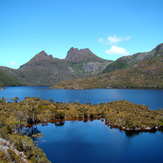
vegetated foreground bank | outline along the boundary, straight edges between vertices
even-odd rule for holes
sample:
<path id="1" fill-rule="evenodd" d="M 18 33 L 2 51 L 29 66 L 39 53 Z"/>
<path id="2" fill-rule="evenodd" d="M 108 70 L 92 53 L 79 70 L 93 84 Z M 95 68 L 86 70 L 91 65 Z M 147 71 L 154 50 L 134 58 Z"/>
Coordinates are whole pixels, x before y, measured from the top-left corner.
<path id="1" fill-rule="evenodd" d="M 33 98 L 26 97 L 22 102 L 17 103 L 18 98 L 13 99 L 15 103 L 10 102 L 6 103 L 6 99 L 2 98 L 0 102 L 0 137 L 3 139 L 0 139 L 0 159 L 7 162 L 12 161 L 21 162 L 49 162 L 41 149 L 34 145 L 33 140 L 29 137 L 24 135 L 21 131 L 22 127 L 30 124 L 34 124 L 38 122 L 45 122 L 67 118 L 82 118 L 97 117 L 101 117 L 105 118 L 106 124 L 112 126 L 118 127 L 124 130 L 148 130 L 157 129 L 163 126 L 163 111 L 159 110 L 155 111 L 149 110 L 147 106 L 139 105 L 126 101 L 118 101 L 106 103 L 102 103 L 98 105 L 87 104 L 73 103 L 62 103 L 57 102 L 55 103 L 51 100 L 41 100 L 38 98 L 31 97 Z"/>

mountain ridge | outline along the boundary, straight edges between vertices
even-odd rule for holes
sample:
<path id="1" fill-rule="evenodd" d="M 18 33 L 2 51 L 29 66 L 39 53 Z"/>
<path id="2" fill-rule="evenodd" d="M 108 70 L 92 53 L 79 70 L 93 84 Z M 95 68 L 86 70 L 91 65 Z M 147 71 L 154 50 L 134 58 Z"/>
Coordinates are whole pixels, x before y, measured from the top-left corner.
<path id="1" fill-rule="evenodd" d="M 88 61 L 103 61 L 106 59 L 103 59 L 97 56 L 92 52 L 91 53 L 90 49 L 86 48 L 84 49 L 80 49 L 80 50 L 77 48 L 72 47 L 68 52 L 66 57 L 65 60 L 72 62 Z"/>
<path id="2" fill-rule="evenodd" d="M 155 47 L 155 48 L 148 52 L 141 52 L 133 54 L 134 55 L 124 56 L 119 58 L 111 64 L 106 67 L 103 72 L 103 73 L 110 72 L 115 70 L 124 69 L 130 67 L 139 62 L 143 60 L 147 60 L 152 59 L 152 58 L 157 56 L 158 58 L 159 56 L 159 55 L 163 54 L 163 43 L 160 44 Z"/>
<path id="3" fill-rule="evenodd" d="M 122 77 L 118 75 L 120 72 L 124 75 L 123 78 L 127 80 L 131 80 L 126 76 L 133 76 L 130 78 L 134 78 L 134 75 L 138 77 L 137 74 L 131 75 L 130 70 L 131 69 L 138 74 L 145 69 L 143 66 L 140 66 L 141 70 L 136 69 L 137 64 L 142 63 L 144 64 L 149 68 L 147 73 L 145 72 L 146 76 L 149 73 L 153 78 L 149 79 L 147 76 L 146 80 L 150 80 L 155 78 L 152 68 L 147 65 L 144 61 L 149 61 L 150 64 L 153 64 L 155 69 L 157 69 L 156 65 L 153 63 L 157 62 L 162 67 L 162 61 L 163 51 L 163 42 L 149 52 L 137 53 L 130 56 L 121 57 L 115 61 L 106 60 L 99 57 L 92 52 L 87 48 L 84 49 L 70 48 L 65 59 L 61 59 L 55 58 L 51 55 L 49 55 L 43 50 L 38 53 L 31 59 L 26 63 L 21 66 L 17 69 L 12 69 L 4 66 L 0 66 L 0 71 L 4 74 L 0 76 L 0 80 L 5 82 L 3 79 L 4 75 L 5 77 L 11 87 L 12 83 L 11 81 L 15 81 L 17 83 L 13 83 L 13 85 L 19 85 L 44 86 L 53 85 L 63 81 L 72 81 L 78 78 L 81 80 L 84 78 L 85 82 L 87 82 L 87 77 L 94 77 L 95 80 L 99 80 L 100 74 L 104 74 L 105 77 L 108 76 L 112 77 L 117 79 L 117 80 L 112 80 L 109 82 L 114 81 L 116 84 L 118 80 L 116 77 L 116 74 L 120 78 Z M 158 77 L 159 78 L 155 79 L 160 81 L 159 88 L 163 86 L 160 85 L 162 79 L 162 75 L 160 75 L 160 70 L 155 74 L 159 73 Z M 125 84 L 123 80 L 120 81 Z M 102 82 L 98 84 L 100 86 Z M 117 85 L 118 88 L 118 84 L 121 85 L 119 82 Z M 143 83 L 143 79 L 141 76 L 142 81 Z M 95 81 L 90 81 L 93 83 Z M 3 84 L 7 86 L 8 84 Z M 100 87 L 105 87 L 104 85 Z M 148 72 L 152 72 L 151 74 Z M 115 84 L 112 85 L 115 86 Z M 109 85 L 106 86 L 109 87 Z M 122 87 L 124 86 L 119 86 Z"/>
<path id="4" fill-rule="evenodd" d="M 72 80 L 76 78 L 81 78 L 85 77 L 92 76 L 103 71 L 106 66 L 112 62 L 108 60 L 102 59 L 97 56 L 88 49 L 83 49 L 71 48 L 68 52 L 66 57 L 65 59 L 61 59 L 55 58 L 51 55 L 49 55 L 43 50 L 35 55 L 35 56 L 26 63 L 20 66 L 20 68 L 14 70 L 9 68 L 0 67 L 0 71 L 1 70 L 8 75 L 17 79 L 21 82 L 19 83 L 23 83 L 26 85 L 38 86 L 41 85 L 45 86 L 46 85 L 52 85 L 58 82 L 65 80 Z"/>
<path id="5" fill-rule="evenodd" d="M 163 88 L 163 43 L 157 46 L 149 52 L 139 53 L 134 54 L 134 55 L 122 57 L 118 59 L 112 63 L 108 65 L 104 71 L 100 74 L 96 76 L 88 78 L 82 79 L 77 79 L 73 81 L 64 81 L 56 85 L 52 86 L 53 88 L 80 89 L 101 88 Z"/>

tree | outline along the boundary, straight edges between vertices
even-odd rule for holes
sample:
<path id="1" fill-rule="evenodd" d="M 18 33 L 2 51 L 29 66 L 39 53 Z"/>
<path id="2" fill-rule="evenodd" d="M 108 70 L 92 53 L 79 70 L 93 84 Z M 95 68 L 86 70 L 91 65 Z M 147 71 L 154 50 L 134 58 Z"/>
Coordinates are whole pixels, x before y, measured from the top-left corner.
<path id="1" fill-rule="evenodd" d="M 18 102 L 19 98 L 17 97 L 13 98 L 10 99 L 13 100 L 16 104 Z"/>
<path id="2" fill-rule="evenodd" d="M 6 98 L 2 97 L 0 101 L 0 102 L 4 103 L 9 99 L 7 98 Z"/>

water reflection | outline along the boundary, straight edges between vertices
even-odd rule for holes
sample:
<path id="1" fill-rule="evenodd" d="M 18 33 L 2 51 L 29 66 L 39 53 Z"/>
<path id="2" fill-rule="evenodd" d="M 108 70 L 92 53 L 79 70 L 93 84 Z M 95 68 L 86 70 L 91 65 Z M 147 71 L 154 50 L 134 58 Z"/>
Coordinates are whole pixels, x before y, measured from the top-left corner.
<path id="1" fill-rule="evenodd" d="M 33 127 L 28 127 L 23 129 L 23 134 L 26 135 L 31 136 L 35 134 L 42 133 L 38 130 L 37 126 L 31 126 Z"/>
<path id="2" fill-rule="evenodd" d="M 163 162 L 162 150 L 160 150 L 163 145 L 162 137 L 163 135 L 160 131 L 150 131 L 146 132 L 134 131 L 126 131 L 109 127 L 105 124 L 105 120 L 103 119 L 98 120 L 94 118 L 88 119 L 89 118 L 81 120 L 82 119 L 72 121 L 72 120 L 65 121 L 67 120 L 56 121 L 52 123 L 38 124 L 37 129 L 44 135 L 42 139 L 35 139 L 38 141 L 39 147 L 43 149 L 47 156 L 50 161 L 60 163 L 66 162 L 67 163 L 83 163 L 98 162 L 96 163 L 105 162 L 123 162 L 127 163 L 132 162 Z"/>
<path id="3" fill-rule="evenodd" d="M 74 122 L 79 121 L 80 123 L 80 121 L 85 123 L 92 122 L 95 120 L 101 121 L 104 124 L 110 129 L 118 130 L 123 133 L 128 137 L 133 137 L 138 135 L 142 133 L 153 133 L 153 134 L 157 132 L 157 130 L 156 129 L 150 130 L 138 131 L 140 130 L 123 130 L 121 129 L 117 126 L 109 126 L 107 122 L 106 122 L 104 118 L 99 117 L 95 118 L 94 117 L 90 117 L 88 118 L 76 118 L 66 119 L 58 120 L 54 120 L 50 122 L 48 122 L 38 123 L 37 125 L 33 125 L 32 127 L 32 125 L 28 127 L 23 129 L 25 135 L 26 135 L 30 136 L 38 133 L 42 133 L 38 130 L 37 126 L 40 124 L 41 124 L 41 126 L 45 127 L 49 125 L 49 124 L 53 124 L 57 127 L 63 127 L 66 123 L 66 121 L 69 121 Z M 162 134 L 163 132 L 163 128 L 160 128 L 159 130 Z"/>
<path id="4" fill-rule="evenodd" d="M 131 137 L 136 136 L 142 133 L 148 132 L 149 133 L 153 133 L 153 134 L 157 132 L 157 130 L 153 129 L 154 130 L 146 131 L 124 131 L 126 135 L 126 136 Z"/>
<path id="5" fill-rule="evenodd" d="M 55 126 L 63 126 L 65 123 L 65 121 L 61 121 L 59 122 L 55 122 Z"/>
<path id="6" fill-rule="evenodd" d="M 84 123 L 88 122 L 88 119 L 84 119 L 83 121 Z"/>
<path id="7" fill-rule="evenodd" d="M 42 125 L 43 126 L 48 126 L 48 123 L 43 122 Z"/>

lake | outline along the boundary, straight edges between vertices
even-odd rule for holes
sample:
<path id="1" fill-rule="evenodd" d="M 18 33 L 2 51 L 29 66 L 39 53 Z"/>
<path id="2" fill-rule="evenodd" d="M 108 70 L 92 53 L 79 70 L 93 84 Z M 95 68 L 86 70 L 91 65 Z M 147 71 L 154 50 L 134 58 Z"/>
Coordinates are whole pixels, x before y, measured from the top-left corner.
<path id="1" fill-rule="evenodd" d="M 41 124 L 37 125 L 37 129 L 44 135 L 40 140 L 36 139 L 38 142 L 38 146 L 43 149 L 47 156 L 49 160 L 55 163 L 109 163 L 107 162 L 116 163 L 136 163 L 140 162 L 147 163 L 163 163 L 163 153 L 162 155 L 163 147 L 163 133 L 160 131 L 156 131 L 155 133 L 149 132 L 140 132 L 135 133 L 130 131 L 127 132 L 112 128 L 108 127 L 105 123 L 100 120 L 96 120 L 90 121 L 89 119 L 86 123 L 82 121 L 69 121 L 63 122 L 60 127 L 59 124 L 51 123 L 44 125 Z"/>
<path id="2" fill-rule="evenodd" d="M 86 121 L 88 122 L 80 121 L 68 121 L 60 123 L 56 123 L 40 124 L 36 126 L 39 131 L 44 135 L 40 140 L 36 139 L 38 142 L 38 146 L 43 149 L 47 156 L 49 160 L 55 163 L 96 163 L 107 162 L 116 163 L 145 162 L 150 163 L 156 162 L 160 163 L 163 162 L 163 134 L 161 131 L 151 132 L 131 132 L 122 131 L 118 129 L 108 127 L 105 123 L 100 120 Z M 163 107 L 163 90 L 145 89 L 101 89 L 79 90 L 51 89 L 48 87 L 8 87 L 5 89 L 0 91 L 0 97 L 9 98 L 9 101 L 13 101 L 10 98 L 19 97 L 19 101 L 23 100 L 26 97 L 39 97 L 42 99 L 53 99 L 54 102 L 58 101 L 61 102 L 70 102 L 90 103 L 94 104 L 105 103 L 112 101 L 125 100 L 138 104 L 148 105 L 150 109 L 155 110 Z"/>
<path id="3" fill-rule="evenodd" d="M 56 89 L 51 89 L 48 87 L 26 87 L 22 86 L 24 87 L 6 87 L 6 89 L 2 90 L 0 90 L 0 98 L 2 97 L 9 98 L 9 101 L 11 101 L 10 98 L 19 97 L 19 101 L 24 99 L 26 97 L 39 97 L 47 100 L 52 99 L 55 103 L 56 101 L 63 102 L 71 102 L 90 103 L 94 104 L 105 103 L 112 101 L 127 100 L 134 103 L 139 104 L 148 105 L 149 109 L 155 110 L 158 109 L 163 108 L 163 90 L 156 89 L 96 89 L 80 90 L 76 90 Z"/>

